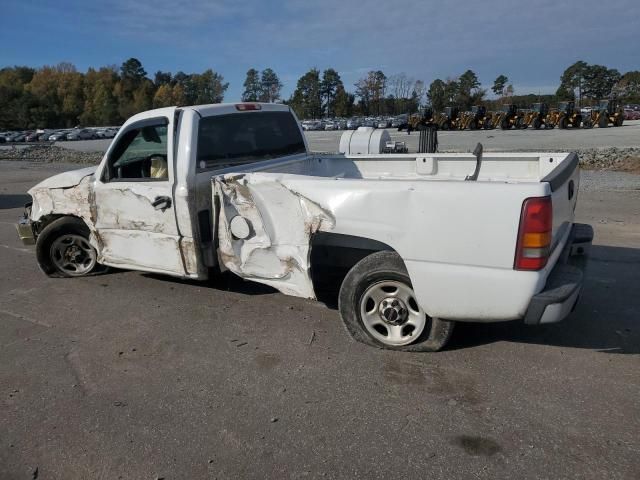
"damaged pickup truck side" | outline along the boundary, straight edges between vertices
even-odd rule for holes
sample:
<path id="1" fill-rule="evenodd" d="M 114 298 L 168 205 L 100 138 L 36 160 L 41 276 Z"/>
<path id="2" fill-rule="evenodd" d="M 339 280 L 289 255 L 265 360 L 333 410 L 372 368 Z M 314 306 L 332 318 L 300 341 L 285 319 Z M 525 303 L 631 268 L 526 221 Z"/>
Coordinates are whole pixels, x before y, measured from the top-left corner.
<path id="1" fill-rule="evenodd" d="M 288 295 L 315 299 L 318 281 L 340 277 L 339 310 L 348 331 L 359 341 L 382 348 L 416 351 L 436 351 L 445 346 L 457 321 L 494 322 L 520 319 L 529 324 L 557 322 L 567 316 L 576 304 L 582 285 L 581 257 L 587 252 L 593 236 L 591 226 L 573 223 L 579 181 L 578 156 L 564 153 L 525 153 L 457 154 L 353 153 L 349 148 L 374 136 L 369 128 L 348 133 L 343 154 L 327 155 L 310 153 L 295 114 L 285 105 L 245 103 L 157 109 L 135 115 L 123 125 L 99 166 L 60 174 L 44 181 L 28 191 L 33 198 L 17 228 L 24 243 L 36 243 L 37 263 L 50 276 L 85 276 L 110 266 L 201 280 L 226 269 L 245 279 L 266 284 Z"/>

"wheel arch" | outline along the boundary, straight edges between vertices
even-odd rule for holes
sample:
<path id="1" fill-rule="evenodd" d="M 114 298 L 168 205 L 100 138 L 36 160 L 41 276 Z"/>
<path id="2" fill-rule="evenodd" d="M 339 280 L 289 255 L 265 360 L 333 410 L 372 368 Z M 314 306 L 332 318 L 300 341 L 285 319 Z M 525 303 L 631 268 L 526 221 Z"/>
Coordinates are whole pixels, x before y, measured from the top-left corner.
<path id="1" fill-rule="evenodd" d="M 332 232 L 318 232 L 311 238 L 311 257 L 310 261 L 312 269 L 317 268 L 323 264 L 337 266 L 350 269 L 363 258 L 373 253 L 380 251 L 389 251 L 398 253 L 393 247 L 383 242 L 370 238 Z"/>
<path id="2" fill-rule="evenodd" d="M 82 221 L 87 227 L 91 232 L 91 228 L 83 218 L 77 215 L 69 214 L 48 214 L 44 215 L 34 222 L 36 226 L 36 236 L 40 234 L 48 225 L 57 220 L 63 218 L 73 218 Z"/>
<path id="3" fill-rule="evenodd" d="M 337 306 L 339 290 L 348 272 L 360 261 L 371 254 L 381 251 L 397 252 L 392 246 L 374 239 L 351 235 L 332 232 L 318 232 L 311 238 L 310 261 L 310 276 L 317 298 L 330 306 Z"/>

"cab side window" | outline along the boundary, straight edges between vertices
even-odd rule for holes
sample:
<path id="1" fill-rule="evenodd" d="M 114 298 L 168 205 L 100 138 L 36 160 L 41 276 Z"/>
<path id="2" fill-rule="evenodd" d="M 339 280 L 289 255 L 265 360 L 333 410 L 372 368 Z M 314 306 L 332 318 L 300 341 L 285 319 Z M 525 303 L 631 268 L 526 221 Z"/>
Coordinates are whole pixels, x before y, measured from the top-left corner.
<path id="1" fill-rule="evenodd" d="M 108 160 L 104 180 L 111 181 L 133 180 L 138 181 L 168 181 L 167 129 L 166 122 L 155 125 L 147 125 L 128 130 L 119 140 Z"/>

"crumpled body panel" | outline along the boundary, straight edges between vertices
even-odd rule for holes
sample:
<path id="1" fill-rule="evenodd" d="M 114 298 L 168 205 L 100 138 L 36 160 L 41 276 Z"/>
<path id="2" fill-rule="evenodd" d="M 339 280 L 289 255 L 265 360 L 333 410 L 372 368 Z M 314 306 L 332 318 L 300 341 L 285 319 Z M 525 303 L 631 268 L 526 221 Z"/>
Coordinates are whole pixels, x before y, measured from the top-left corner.
<path id="1" fill-rule="evenodd" d="M 41 217 L 52 214 L 67 215 L 73 215 L 84 219 L 91 228 L 95 221 L 95 203 L 93 200 L 92 178 L 91 173 L 87 172 L 84 176 L 77 178 L 73 184 L 64 186 L 53 186 L 51 181 L 57 177 L 53 177 L 31 188 L 28 192 L 32 197 L 34 201 L 32 208 L 31 220 L 38 221 Z"/>
<path id="2" fill-rule="evenodd" d="M 269 174 L 249 174 L 226 175 L 213 178 L 213 188 L 221 203 L 218 228 L 219 246 L 219 256 L 222 265 L 241 277 L 272 286 L 286 294 L 308 298 L 315 298 L 310 272 L 310 248 L 311 236 L 319 230 L 331 230 L 335 224 L 333 216 L 318 204 L 290 189 Z M 236 216 L 242 217 L 248 226 L 246 238 L 239 238 L 230 223 Z"/>

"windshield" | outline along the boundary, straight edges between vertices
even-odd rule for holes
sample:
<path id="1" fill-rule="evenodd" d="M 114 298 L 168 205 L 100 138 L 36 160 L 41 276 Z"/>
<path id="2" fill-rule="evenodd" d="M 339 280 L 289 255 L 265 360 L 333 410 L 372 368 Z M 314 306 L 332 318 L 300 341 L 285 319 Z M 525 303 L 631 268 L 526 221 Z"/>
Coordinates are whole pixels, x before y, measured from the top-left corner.
<path id="1" fill-rule="evenodd" d="M 203 171 L 222 168 L 233 165 L 249 163 L 295 154 L 306 152 L 305 144 L 297 123 L 290 112 L 250 112 L 206 117 L 200 120 L 198 133 L 197 166 L 198 171 Z"/>

